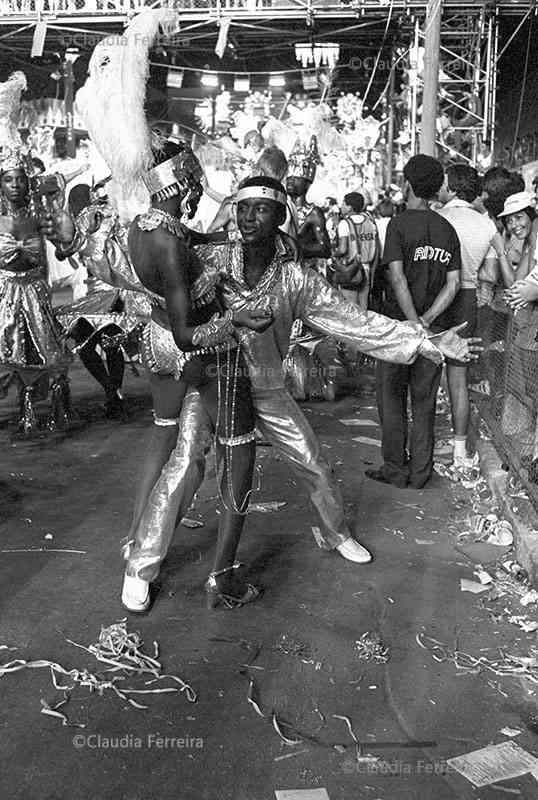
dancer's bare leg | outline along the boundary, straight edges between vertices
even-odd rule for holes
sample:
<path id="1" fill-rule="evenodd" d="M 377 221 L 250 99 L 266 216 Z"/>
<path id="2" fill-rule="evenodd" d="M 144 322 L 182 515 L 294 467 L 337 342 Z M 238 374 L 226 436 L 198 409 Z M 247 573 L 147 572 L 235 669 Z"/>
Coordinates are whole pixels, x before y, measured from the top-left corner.
<path id="1" fill-rule="evenodd" d="M 228 469 L 223 447 L 219 446 L 219 461 L 224 464 L 221 482 L 221 495 L 223 506 L 219 520 L 219 528 L 217 544 L 212 573 L 222 573 L 215 578 L 220 591 L 226 593 L 232 593 L 232 573 L 230 569 L 234 564 L 246 516 L 249 496 L 252 486 L 256 447 L 254 441 L 249 443 L 231 448 L 231 481 L 228 480 Z"/>

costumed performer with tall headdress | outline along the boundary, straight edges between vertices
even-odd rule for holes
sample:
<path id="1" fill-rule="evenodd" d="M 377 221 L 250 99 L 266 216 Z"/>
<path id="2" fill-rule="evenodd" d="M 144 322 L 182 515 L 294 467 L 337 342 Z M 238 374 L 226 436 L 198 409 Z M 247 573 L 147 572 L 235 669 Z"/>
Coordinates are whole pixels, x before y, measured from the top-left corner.
<path id="1" fill-rule="evenodd" d="M 122 602 L 129 611 L 144 612 L 150 605 L 149 583 L 156 578 L 174 529 L 166 542 L 160 540 L 158 556 L 148 560 L 142 546 L 154 536 L 147 522 L 149 514 L 167 515 L 167 493 L 153 489 L 177 440 L 178 422 L 188 386 L 196 386 L 214 435 L 218 463 L 222 468 L 220 493 L 223 504 L 215 562 L 206 585 L 210 606 L 222 601 L 229 606 L 241 605 L 256 598 L 260 592 L 249 583 L 236 593 L 232 590 L 235 556 L 248 504 L 255 458 L 255 437 L 249 377 L 244 365 L 236 330 L 244 324 L 253 330 L 264 330 L 273 320 L 268 310 L 221 311 L 217 273 L 208 274 L 192 249 L 192 236 L 180 220 L 193 217 L 202 191 L 200 165 L 187 144 L 174 137 L 167 140 L 153 136 L 143 112 L 149 47 L 161 24 L 170 18 L 170 11 L 149 11 L 138 16 L 123 35 L 124 44 L 111 59 L 105 45 L 96 47 L 89 65 L 90 76 L 85 87 L 91 106 L 89 133 L 124 192 L 139 194 L 143 186 L 151 203 L 149 210 L 135 218 L 129 230 L 128 244 L 130 260 L 142 286 L 152 301 L 152 319 L 144 333 L 142 357 L 149 374 L 154 406 L 154 422 L 150 444 L 146 447 L 143 473 L 138 493 L 130 539 L 126 547 L 127 567 L 123 581 Z M 191 442 L 188 427 L 182 434 L 186 448 L 203 447 L 205 441 Z M 112 86 L 119 99 L 117 106 L 107 93 Z M 115 106 L 112 118 L 102 113 L 111 103 Z"/>
<path id="2" fill-rule="evenodd" d="M 17 127 L 19 117 L 21 92 L 27 87 L 23 72 L 15 72 L 0 87 L 0 388 L 4 394 L 13 380 L 19 384 L 21 405 L 19 427 L 22 433 L 29 434 L 39 429 L 33 401 L 46 398 L 52 378 L 52 413 L 48 423 L 51 430 L 69 424 L 70 408 L 67 374 L 69 356 L 62 340 L 61 330 L 53 313 L 47 278 L 45 235 L 53 236 L 50 214 L 45 222 L 45 210 L 40 204 L 41 198 L 31 191 L 33 168 L 31 156 L 24 151 Z"/>
<path id="3" fill-rule="evenodd" d="M 126 359 L 138 358 L 142 330 L 151 317 L 151 305 L 146 293 L 132 290 L 134 274 L 128 258 L 127 227 L 120 222 L 118 215 L 107 196 L 99 196 L 86 184 L 79 184 L 71 190 L 68 203 L 81 238 L 77 252 L 68 259 L 76 270 L 81 263 L 86 269 L 88 293 L 71 304 L 57 309 L 56 316 L 63 327 L 66 338 L 74 342 L 73 351 L 79 355 L 85 367 L 104 390 L 106 398 L 105 415 L 112 418 L 125 418 L 126 406 L 121 389 L 123 380 Z M 98 354 L 98 346 L 104 356 Z"/>
<path id="4" fill-rule="evenodd" d="M 286 187 L 289 196 L 286 229 L 290 236 L 296 243 L 303 265 L 314 268 L 326 277 L 326 265 L 331 253 L 330 241 L 326 226 L 325 216 L 322 209 L 306 201 L 306 195 L 315 177 L 319 159 L 316 136 L 312 136 L 308 145 L 298 139 L 289 157 L 289 166 Z M 323 340 L 317 335 L 313 336 L 298 319 L 293 329 L 289 349 L 284 364 L 287 388 L 295 399 L 323 398 L 332 401 L 335 395 L 334 376 L 334 358 L 327 357 L 335 347 L 327 346 L 324 359 L 315 351 Z"/>

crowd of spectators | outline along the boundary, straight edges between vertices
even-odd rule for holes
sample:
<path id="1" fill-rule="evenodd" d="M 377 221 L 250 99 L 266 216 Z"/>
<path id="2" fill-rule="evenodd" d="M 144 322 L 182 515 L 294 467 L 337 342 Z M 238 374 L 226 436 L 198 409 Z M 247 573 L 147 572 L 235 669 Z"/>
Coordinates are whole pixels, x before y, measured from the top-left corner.
<path id="1" fill-rule="evenodd" d="M 470 396 L 477 401 L 496 437 L 501 437 L 517 458 L 527 480 L 538 484 L 538 265 L 535 258 L 538 222 L 535 204 L 538 176 L 529 192 L 521 175 L 504 167 L 493 167 L 482 176 L 469 164 L 456 164 L 444 169 L 438 160 L 423 155 L 412 157 L 405 167 L 402 192 L 388 190 L 376 205 L 366 206 L 365 198 L 356 191 L 346 195 L 340 210 L 332 198 L 326 205 L 328 227 L 333 245 L 333 280 L 354 303 L 399 319 L 407 319 L 427 329 L 432 336 L 439 330 L 465 324 L 464 336 L 480 336 L 484 347 L 478 366 L 449 361 L 446 366 L 446 383 L 451 405 L 453 432 L 453 467 L 466 470 L 474 463 L 469 440 Z M 412 367 L 377 364 L 377 397 L 383 437 L 383 467 L 367 472 L 371 478 L 399 486 L 422 487 L 430 477 L 433 466 L 435 405 L 442 372 L 418 360 Z M 353 262 L 355 278 L 347 276 L 340 262 Z M 411 426 L 408 419 L 408 401 L 411 408 Z"/>

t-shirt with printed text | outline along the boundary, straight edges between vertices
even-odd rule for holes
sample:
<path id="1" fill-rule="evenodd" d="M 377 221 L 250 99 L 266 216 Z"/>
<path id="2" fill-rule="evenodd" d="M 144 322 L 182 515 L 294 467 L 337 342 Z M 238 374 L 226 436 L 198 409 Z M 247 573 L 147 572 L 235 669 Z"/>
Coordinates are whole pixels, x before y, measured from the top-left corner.
<path id="1" fill-rule="evenodd" d="M 459 240 L 456 232 L 450 223 L 438 214 L 430 210 L 409 209 L 391 220 L 388 226 L 382 264 L 387 265 L 395 261 L 403 261 L 403 269 L 416 312 L 420 316 L 429 309 L 446 282 L 448 271 L 461 270 L 461 256 Z M 383 311 L 385 315 L 394 319 L 404 320 L 405 316 L 398 302 L 394 290 L 386 277 Z"/>

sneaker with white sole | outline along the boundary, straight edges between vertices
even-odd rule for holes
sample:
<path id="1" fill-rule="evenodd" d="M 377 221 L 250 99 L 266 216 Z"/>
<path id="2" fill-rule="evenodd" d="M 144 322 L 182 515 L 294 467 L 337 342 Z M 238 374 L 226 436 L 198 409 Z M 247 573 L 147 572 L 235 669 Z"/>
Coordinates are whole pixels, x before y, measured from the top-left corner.
<path id="1" fill-rule="evenodd" d="M 372 559 L 372 555 L 367 549 L 351 537 L 336 547 L 338 553 L 348 560 L 358 563 L 369 563 Z"/>
<path id="2" fill-rule="evenodd" d="M 137 577 L 131 577 L 125 573 L 121 598 L 122 605 L 128 610 L 135 613 L 142 613 L 148 610 L 150 603 L 150 582 Z"/>

